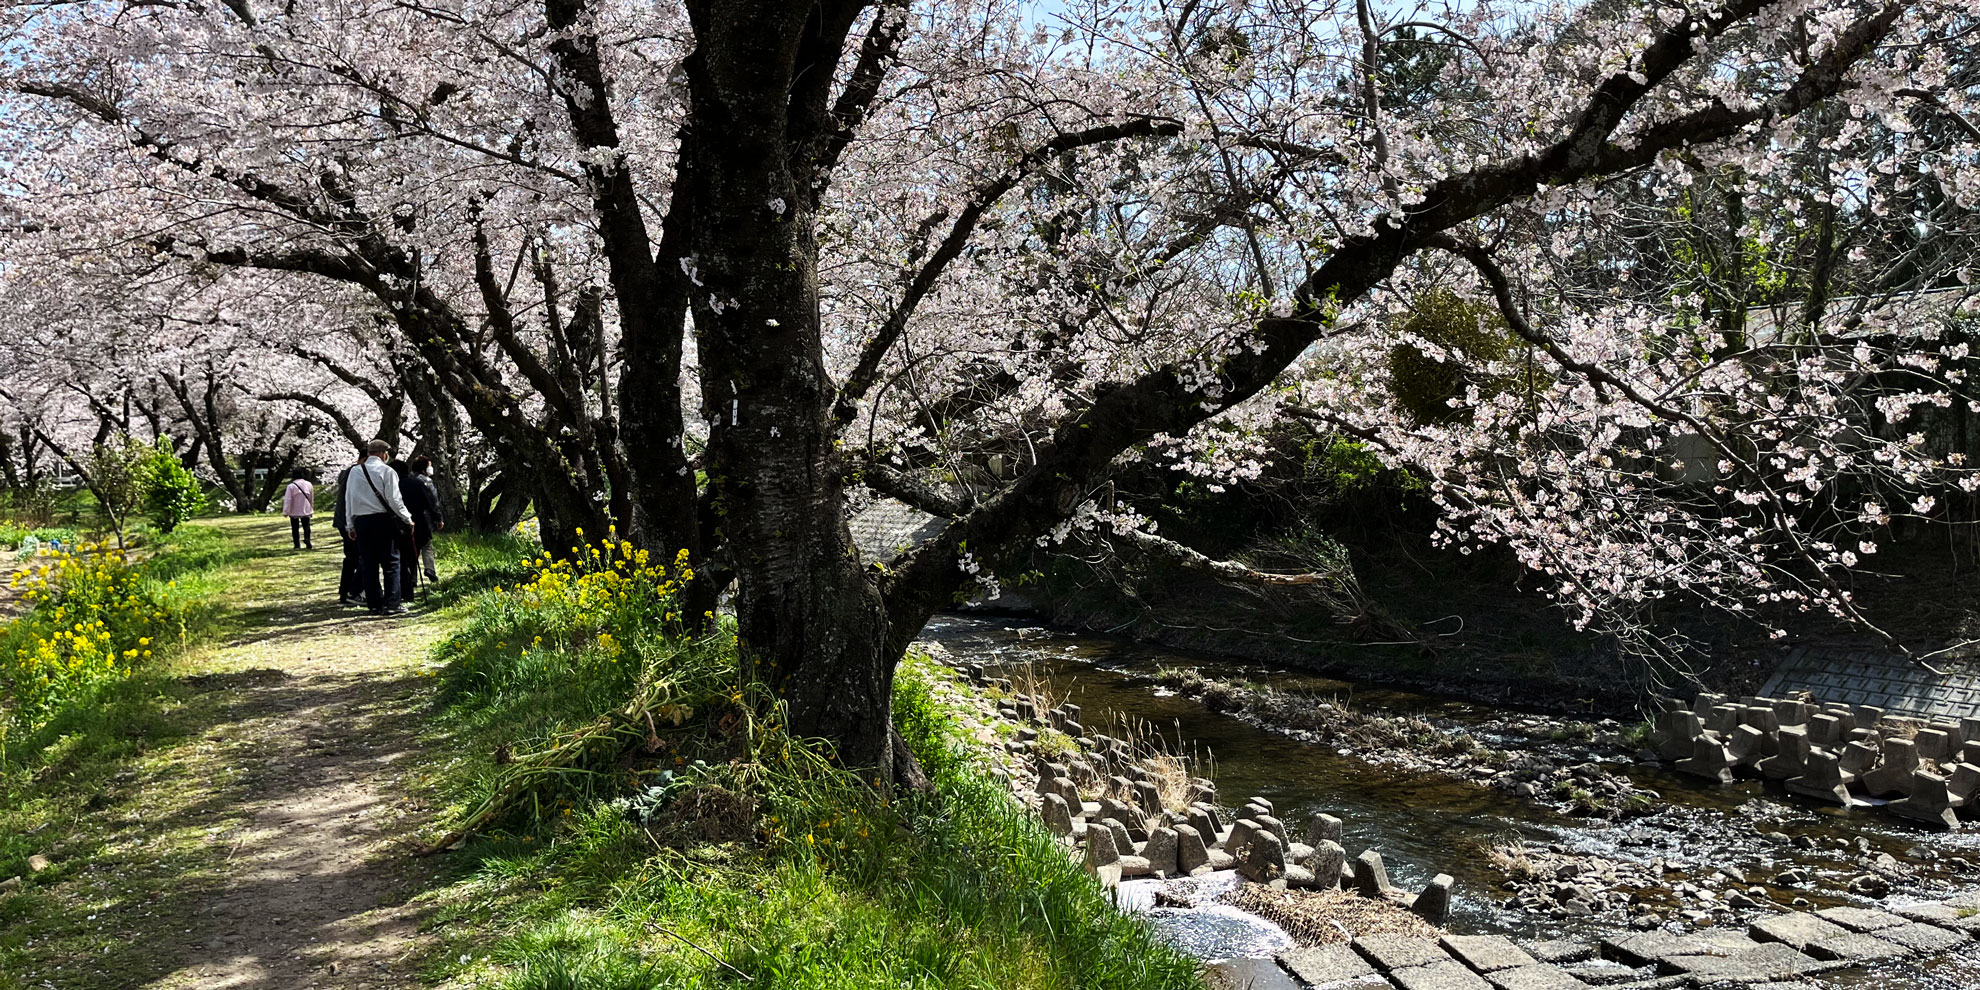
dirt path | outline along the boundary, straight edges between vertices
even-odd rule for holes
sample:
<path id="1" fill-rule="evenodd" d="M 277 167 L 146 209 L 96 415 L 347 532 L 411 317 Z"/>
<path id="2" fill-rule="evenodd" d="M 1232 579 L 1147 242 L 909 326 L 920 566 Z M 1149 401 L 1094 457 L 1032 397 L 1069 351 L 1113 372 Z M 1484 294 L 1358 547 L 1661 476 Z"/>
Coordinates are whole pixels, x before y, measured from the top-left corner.
<path id="1" fill-rule="evenodd" d="M 339 554 L 333 541 L 312 552 L 290 552 L 285 522 L 263 516 L 222 522 L 233 538 L 261 549 L 227 576 L 224 601 L 238 635 L 196 658 L 186 679 L 192 734 L 148 756 L 107 799 L 108 822 L 121 827 L 64 893 L 65 907 L 104 927 L 101 955 L 70 953 L 56 972 L 39 974 L 53 986 L 151 987 L 163 990 L 279 990 L 415 986 L 414 953 L 421 938 L 409 899 L 423 888 L 432 868 L 406 855 L 406 840 L 425 815 L 403 785 L 422 761 L 418 738 L 432 682 L 418 674 L 445 623 L 429 613 L 381 620 L 333 603 Z"/>

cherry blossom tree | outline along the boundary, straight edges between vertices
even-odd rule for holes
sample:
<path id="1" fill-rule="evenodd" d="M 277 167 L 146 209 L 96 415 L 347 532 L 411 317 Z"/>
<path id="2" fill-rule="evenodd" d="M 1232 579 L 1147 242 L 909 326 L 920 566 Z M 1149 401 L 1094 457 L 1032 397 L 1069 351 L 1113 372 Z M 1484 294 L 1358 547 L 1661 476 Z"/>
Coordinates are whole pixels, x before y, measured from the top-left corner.
<path id="1" fill-rule="evenodd" d="M 1972 16 L 1963 0 L 1736 0 L 1648 5 L 1472 3 L 1396 17 L 1364 0 L 1254 3 L 1085 0 L 1043 10 L 998 0 L 651 4 L 604 0 L 228 2 L 217 6 L 82 0 L 17 4 L 0 16 L 10 197 L 24 218 L 2 263 L 140 249 L 175 264 L 286 272 L 366 294 L 504 462 L 523 466 L 553 547 L 608 519 L 697 561 L 704 596 L 732 576 L 742 652 L 789 701 L 794 730 L 833 739 L 846 763 L 914 779 L 887 719 L 893 665 L 931 613 L 1036 544 L 1095 526 L 1191 558 L 1099 495 L 1123 458 L 1156 457 L 1214 481 L 1261 471 L 1261 431 L 1286 415 L 1324 422 L 1433 480 L 1451 540 L 1507 542 L 1591 623 L 1678 592 L 1733 606 L 1763 600 L 1850 611 L 1834 576 L 1864 550 L 1842 537 L 1899 511 L 1930 512 L 1931 489 L 1972 484 L 1968 466 L 1895 429 L 1915 410 L 1951 404 L 1965 352 L 1926 337 L 1896 290 L 1958 284 L 1950 243 L 1980 195 L 1972 121 Z M 1385 357 L 1400 342 L 1443 357 L 1433 341 L 1399 339 L 1396 316 L 1429 291 L 1454 292 L 1497 309 L 1527 375 L 1487 366 L 1448 422 L 1415 423 L 1391 400 Z M 1751 302 L 1792 301 L 1779 286 L 1752 291 L 1750 259 L 1724 262 L 1687 285 L 1640 243 L 1695 184 L 1712 191 L 1742 259 L 1796 231 L 1803 317 L 1766 339 L 1737 325 Z M 903 497 L 952 520 L 941 535 L 878 569 L 861 566 L 844 519 L 859 487 Z M 1835 231 L 1862 216 L 1923 210 L 1936 231 L 1915 254 L 1888 237 L 1858 266 Z M 1862 504 L 1817 531 L 1809 498 L 1841 488 Z M 1708 483 L 1670 476 L 1678 449 L 1706 451 Z M 1832 326 L 1832 288 L 1848 284 L 1864 299 Z"/>

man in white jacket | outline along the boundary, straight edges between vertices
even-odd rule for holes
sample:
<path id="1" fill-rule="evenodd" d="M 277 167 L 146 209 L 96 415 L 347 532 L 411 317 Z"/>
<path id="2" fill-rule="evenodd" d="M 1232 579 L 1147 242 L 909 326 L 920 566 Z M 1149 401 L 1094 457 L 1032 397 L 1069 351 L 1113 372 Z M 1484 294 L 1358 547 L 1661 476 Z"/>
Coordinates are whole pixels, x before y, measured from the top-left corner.
<path id="1" fill-rule="evenodd" d="M 359 548 L 366 605 L 373 615 L 403 614 L 406 610 L 401 595 L 399 532 L 412 526 L 412 518 L 401 493 L 398 475 L 386 462 L 391 447 L 384 441 L 375 439 L 366 444 L 367 458 L 359 467 L 350 471 L 341 492 L 350 537 Z"/>

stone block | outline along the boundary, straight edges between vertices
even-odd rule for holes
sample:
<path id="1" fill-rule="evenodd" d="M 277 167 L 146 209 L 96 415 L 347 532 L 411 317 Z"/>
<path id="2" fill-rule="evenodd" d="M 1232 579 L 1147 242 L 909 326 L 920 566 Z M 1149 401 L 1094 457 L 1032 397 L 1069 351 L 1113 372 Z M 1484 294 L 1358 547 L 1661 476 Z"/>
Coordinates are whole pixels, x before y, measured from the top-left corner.
<path id="1" fill-rule="evenodd" d="M 1342 842 L 1342 821 L 1331 814 L 1316 814 L 1309 820 L 1304 837 L 1305 844 L 1318 848 L 1322 841 Z"/>
<path id="2" fill-rule="evenodd" d="M 1846 932 L 1841 935 L 1816 940 L 1803 950 L 1817 959 L 1841 961 L 1853 965 L 1901 958 L 1912 954 L 1912 950 L 1894 941 L 1883 939 L 1871 934 L 1855 932 Z"/>
<path id="3" fill-rule="evenodd" d="M 1259 830 L 1256 822 L 1249 818 L 1242 818 L 1235 823 L 1223 843 L 1224 850 L 1235 858 L 1242 859 L 1246 848 Z"/>
<path id="4" fill-rule="evenodd" d="M 1277 835 L 1260 829 L 1251 839 L 1238 863 L 1238 873 L 1255 882 L 1268 883 L 1284 877 L 1286 868 L 1283 846 Z"/>
<path id="5" fill-rule="evenodd" d="M 1524 949 L 1539 962 L 1562 964 L 1580 962 L 1594 957 L 1597 947 L 1594 943 L 1573 938 L 1561 938 L 1544 940 L 1528 943 Z"/>
<path id="6" fill-rule="evenodd" d="M 1726 750 L 1739 766 L 1754 766 L 1771 754 L 1776 745 L 1773 736 L 1755 726 L 1742 724 L 1734 728 L 1727 741 Z"/>
<path id="7" fill-rule="evenodd" d="M 1193 875 L 1199 872 L 1209 872 L 1211 860 L 1208 847 L 1198 829 L 1190 824 L 1175 825 L 1171 830 L 1177 839 L 1177 873 L 1185 875 Z"/>
<path id="8" fill-rule="evenodd" d="M 1635 966 L 1661 964 L 1664 959 L 1680 956 L 1696 955 L 1725 954 L 1750 946 L 1741 946 L 1736 942 L 1729 947 L 1724 939 L 1710 939 L 1694 934 L 1676 934 L 1659 930 L 1637 933 L 1623 933 L 1603 937 L 1601 944 L 1602 955 Z"/>
<path id="9" fill-rule="evenodd" d="M 1875 766 L 1880 754 L 1878 747 L 1870 743 L 1859 741 L 1853 741 L 1846 744 L 1840 754 L 1840 768 L 1854 777 L 1858 777 Z"/>
<path id="10" fill-rule="evenodd" d="M 1314 847 L 1311 855 L 1303 864 L 1309 869 L 1324 883 L 1331 881 L 1337 886 L 1347 861 L 1345 849 L 1336 842 L 1323 839 Z"/>
<path id="11" fill-rule="evenodd" d="M 1355 938 L 1352 944 L 1354 950 L 1384 973 L 1399 969 L 1419 967 L 1435 963 L 1454 963 L 1449 955 L 1434 940 L 1402 935 L 1374 935 Z"/>
<path id="12" fill-rule="evenodd" d="M 1273 958 L 1239 958 L 1215 961 L 1204 968 L 1204 981 L 1208 990 L 1300 990 L 1298 985 L 1279 966 Z"/>
<path id="13" fill-rule="evenodd" d="M 1874 932 L 1901 926 L 1907 923 L 1906 919 L 1887 911 L 1849 906 L 1839 906 L 1816 911 L 1817 916 L 1851 931 Z"/>
<path id="14" fill-rule="evenodd" d="M 1804 726 L 1813 713 L 1812 706 L 1805 702 L 1790 700 L 1776 700 L 1773 705 L 1780 726 L 1784 728 L 1794 726 Z"/>
<path id="15" fill-rule="evenodd" d="M 1186 797 L 1186 804 L 1205 803 L 1215 802 L 1216 792 L 1216 786 L 1208 778 L 1191 778 Z"/>
<path id="16" fill-rule="evenodd" d="M 1115 840 L 1115 833 L 1105 827 L 1089 827 L 1086 831 L 1086 865 L 1091 870 L 1116 864 L 1120 856 Z"/>
<path id="17" fill-rule="evenodd" d="M 1716 693 L 1702 692 L 1695 696 L 1692 711 L 1702 718 L 1712 712 L 1717 706 L 1725 703 L 1726 697 L 1722 694 Z"/>
<path id="18" fill-rule="evenodd" d="M 1715 706 L 1704 716 L 1705 728 L 1721 736 L 1728 736 L 1740 723 L 1741 706 L 1733 704 L 1720 704 Z"/>
<path id="19" fill-rule="evenodd" d="M 1208 809 L 1198 806 L 1192 806 L 1186 813 L 1189 824 L 1197 830 L 1207 844 L 1214 844 L 1221 830 L 1215 818 Z"/>
<path id="20" fill-rule="evenodd" d="M 1048 793 L 1041 797 L 1040 813 L 1044 824 L 1055 836 L 1064 837 L 1073 834 L 1073 819 L 1065 801 L 1059 795 Z"/>
<path id="21" fill-rule="evenodd" d="M 1970 939 L 1967 933 L 1950 930 L 1935 925 L 1916 922 L 1908 922 L 1902 925 L 1880 929 L 1872 933 L 1877 937 L 1891 941 L 1921 953 L 1933 953 L 1946 951 L 1964 944 Z"/>
<path id="22" fill-rule="evenodd" d="M 1334 988 L 1387 987 L 1388 983 L 1380 977 L 1370 963 L 1347 945 L 1327 945 L 1293 950 L 1278 955 L 1279 963 L 1301 981 L 1312 986 Z"/>
<path id="23" fill-rule="evenodd" d="M 1781 943 L 1768 943 L 1728 955 L 1684 955 L 1668 957 L 1659 964 L 1665 971 L 1690 977 L 1700 982 L 1756 983 L 1793 979 L 1836 968 L 1834 963 L 1825 963 Z"/>
<path id="24" fill-rule="evenodd" d="M 1364 897 L 1387 899 L 1391 895 L 1392 887 L 1381 853 L 1369 848 L 1358 855 L 1353 862 L 1353 873 L 1355 888 Z"/>
<path id="25" fill-rule="evenodd" d="M 1891 909 L 1896 914 L 1910 921 L 1927 923 L 1973 935 L 1980 935 L 1980 914 L 1971 908 L 1961 909 L 1946 903 L 1936 902 L 1922 902 L 1917 904 L 1898 906 Z"/>
<path id="26" fill-rule="evenodd" d="M 1434 876 L 1410 902 L 1410 910 L 1432 924 L 1441 926 L 1448 920 L 1452 899 L 1454 879 L 1451 875 L 1439 873 Z"/>
<path id="27" fill-rule="evenodd" d="M 1160 876 L 1177 876 L 1183 873 L 1179 868 L 1179 836 L 1177 831 L 1171 828 L 1163 827 L 1152 830 L 1140 853 L 1149 862 L 1151 871 Z"/>
<path id="28" fill-rule="evenodd" d="M 1958 801 L 1960 807 L 1980 802 L 1980 765 L 1968 762 L 1962 762 L 1952 766 L 1947 775 L 1947 789 L 1950 796 Z"/>
<path id="29" fill-rule="evenodd" d="M 1615 984 L 1630 983 L 1640 978 L 1640 971 L 1636 968 L 1608 960 L 1589 960 L 1581 962 L 1561 965 L 1563 969 L 1591 986 L 1609 986 Z"/>
<path id="30" fill-rule="evenodd" d="M 1758 919 L 1749 925 L 1748 932 L 1753 939 L 1762 942 L 1776 942 L 1788 945 L 1799 951 L 1806 952 L 1810 943 L 1827 938 L 1836 938 L 1850 934 L 1849 930 L 1810 913 L 1795 912 Z"/>
<path id="31" fill-rule="evenodd" d="M 1403 990 L 1491 990 L 1491 985 L 1461 964 L 1454 961 L 1443 961 L 1427 965 L 1395 970 L 1388 974 L 1391 980 Z"/>
<path id="32" fill-rule="evenodd" d="M 1560 967 L 1549 964 L 1536 964 L 1501 970 L 1485 974 L 1487 980 L 1498 990 L 1587 990 L 1588 984 Z"/>
<path id="33" fill-rule="evenodd" d="M 1259 807 L 1265 814 L 1270 815 L 1274 813 L 1275 809 L 1273 803 L 1269 800 L 1261 796 L 1255 795 L 1247 799 L 1246 805 Z"/>
<path id="34" fill-rule="evenodd" d="M 1270 832 L 1279 838 L 1282 847 L 1290 848 L 1292 841 L 1282 821 L 1268 814 L 1254 818 L 1260 829 Z"/>
<path id="35" fill-rule="evenodd" d="M 1160 815 L 1164 808 L 1159 791 L 1153 783 L 1146 781 L 1137 781 L 1133 786 L 1133 791 L 1135 802 L 1144 813 L 1150 815 Z"/>
<path id="36" fill-rule="evenodd" d="M 1536 964 L 1540 961 L 1506 937 L 1497 935 L 1445 935 L 1440 940 L 1441 947 L 1453 957 L 1481 973 Z"/>

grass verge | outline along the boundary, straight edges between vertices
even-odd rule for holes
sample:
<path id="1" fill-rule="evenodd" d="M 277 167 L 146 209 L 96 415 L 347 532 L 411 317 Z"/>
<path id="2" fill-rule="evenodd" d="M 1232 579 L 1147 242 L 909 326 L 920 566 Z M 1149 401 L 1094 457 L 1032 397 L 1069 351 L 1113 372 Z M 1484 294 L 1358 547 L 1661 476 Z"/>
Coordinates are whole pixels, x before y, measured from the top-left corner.
<path id="1" fill-rule="evenodd" d="M 986 771 L 962 730 L 961 713 L 947 708 L 931 687 L 948 672 L 924 658 L 911 658 L 898 677 L 895 719 L 936 783 L 933 792 L 891 803 L 779 729 L 776 707 L 737 677 L 732 641 L 723 633 L 691 642 L 668 630 L 668 593 L 652 593 L 672 575 L 623 580 L 598 575 L 637 571 L 639 564 L 613 565 L 609 553 L 590 566 L 544 571 L 516 590 L 483 594 L 464 630 L 441 649 L 443 712 L 435 744 L 460 753 L 445 786 L 455 820 L 485 812 L 492 797 L 511 796 L 454 858 L 454 880 L 432 896 L 431 928 L 445 940 L 428 975 L 449 985 L 524 990 L 750 986 L 756 988 L 1181 988 L 1198 986 L 1194 963 L 1154 941 L 1140 920 L 1116 912 L 1107 897 Z M 527 800 L 514 797 L 518 779 L 530 779 Z"/>

